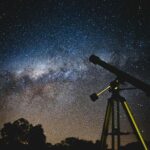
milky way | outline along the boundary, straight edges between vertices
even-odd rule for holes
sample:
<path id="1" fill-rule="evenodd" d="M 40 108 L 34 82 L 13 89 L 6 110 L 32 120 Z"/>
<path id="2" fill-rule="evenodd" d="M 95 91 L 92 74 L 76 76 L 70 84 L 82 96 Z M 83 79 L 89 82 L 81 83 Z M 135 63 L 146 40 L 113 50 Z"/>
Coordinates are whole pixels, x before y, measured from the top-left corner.
<path id="1" fill-rule="evenodd" d="M 105 61 L 114 65 L 123 70 L 150 84 L 149 75 L 149 54 L 148 52 L 150 44 L 149 34 L 147 31 L 149 24 L 148 11 L 145 3 L 140 1 L 133 5 L 130 1 L 112 3 L 114 1 L 74 1 L 70 2 L 65 0 L 63 1 L 51 0 L 43 2 L 33 0 L 29 2 L 22 0 L 17 0 L 13 2 L 9 1 L 1 2 L 0 23 L 1 21 L 0 30 L 0 88 L 0 128 L 6 122 L 13 121 L 19 118 L 25 118 L 34 124 L 42 124 L 49 142 L 55 143 L 67 137 L 77 137 L 90 140 L 100 139 L 100 137 L 107 99 L 110 95 L 109 91 L 102 95 L 98 101 L 94 103 L 90 100 L 89 95 L 104 88 L 116 77 L 102 68 L 94 65 L 89 62 L 89 55 L 95 54 Z M 146 139 L 150 139 L 149 127 L 150 123 L 149 115 L 150 101 L 141 90 L 135 90 L 133 91 L 126 91 L 122 93 L 128 100 L 132 108 L 138 123 Z M 121 118 L 123 127 L 128 131 L 128 124 L 125 116 L 122 112 Z M 125 141 L 132 142 L 133 136 L 125 139 Z M 131 6 L 128 8 L 128 3 Z"/>

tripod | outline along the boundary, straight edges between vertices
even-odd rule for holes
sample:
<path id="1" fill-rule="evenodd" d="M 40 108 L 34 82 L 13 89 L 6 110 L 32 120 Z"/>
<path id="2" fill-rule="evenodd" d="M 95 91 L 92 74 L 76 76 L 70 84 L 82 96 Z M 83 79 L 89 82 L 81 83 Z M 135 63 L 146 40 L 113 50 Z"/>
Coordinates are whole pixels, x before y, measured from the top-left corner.
<path id="1" fill-rule="evenodd" d="M 130 108 L 125 98 L 121 96 L 120 95 L 120 81 L 116 79 L 117 80 L 112 81 L 109 86 L 97 94 L 95 93 L 90 96 L 93 101 L 95 101 L 97 100 L 99 95 L 100 95 L 107 90 L 109 90 L 112 94 L 110 98 L 108 99 L 105 116 L 102 133 L 101 140 L 101 149 L 104 150 L 106 149 L 107 136 L 110 135 L 111 135 L 112 142 L 111 144 L 112 150 L 115 150 L 117 147 L 117 150 L 121 149 L 120 148 L 121 139 L 120 138 L 121 135 L 126 135 L 130 133 L 125 133 L 120 131 L 120 105 L 121 105 L 125 112 L 133 130 L 136 135 L 137 138 L 141 144 L 144 150 L 148 150 L 147 146 L 137 125 L 133 116 Z M 111 133 L 109 133 L 109 125 L 111 119 Z"/>

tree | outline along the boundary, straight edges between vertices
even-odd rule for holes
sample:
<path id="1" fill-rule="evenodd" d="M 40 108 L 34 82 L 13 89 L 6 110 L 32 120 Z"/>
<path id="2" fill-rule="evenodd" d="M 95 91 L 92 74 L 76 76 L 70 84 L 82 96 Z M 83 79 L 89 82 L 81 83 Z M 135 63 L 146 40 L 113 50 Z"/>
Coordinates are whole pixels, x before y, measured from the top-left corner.
<path id="1" fill-rule="evenodd" d="M 28 142 L 27 139 L 28 133 L 32 127 L 31 123 L 30 125 L 28 121 L 22 118 L 19 119 L 12 123 L 9 122 L 9 123 L 4 124 L 4 126 L 1 130 L 0 132 L 2 139 L 0 140 L 4 141 L 2 142 L 6 144 L 19 143 L 24 143 L 24 144 Z"/>
<path id="2" fill-rule="evenodd" d="M 0 131 L 1 138 L 0 141 L 0 149 L 20 149 L 28 149 L 32 150 L 37 149 L 41 149 L 45 150 L 50 148 L 51 146 L 50 142 L 48 145 L 46 142 L 46 137 L 44 134 L 44 133 L 43 129 L 41 125 L 38 125 L 34 126 L 28 122 L 28 121 L 23 118 L 21 118 L 11 123 L 10 122 L 5 124 L 4 124 L 3 128 Z"/>
<path id="3" fill-rule="evenodd" d="M 41 125 L 37 125 L 33 127 L 30 131 L 28 135 L 28 141 L 29 145 L 34 146 L 42 146 L 46 144 L 46 137 L 45 137 L 43 129 Z"/>

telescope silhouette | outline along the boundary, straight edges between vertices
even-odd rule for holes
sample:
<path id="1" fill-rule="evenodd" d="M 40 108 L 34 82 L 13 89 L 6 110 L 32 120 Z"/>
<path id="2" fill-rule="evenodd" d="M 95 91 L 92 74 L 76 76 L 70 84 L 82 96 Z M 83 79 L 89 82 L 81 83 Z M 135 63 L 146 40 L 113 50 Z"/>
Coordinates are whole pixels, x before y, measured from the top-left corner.
<path id="1" fill-rule="evenodd" d="M 131 84 L 135 87 L 139 89 L 140 89 L 146 93 L 146 95 L 150 96 L 150 85 L 128 74 L 118 69 L 112 65 L 109 64 L 100 59 L 98 56 L 92 55 L 91 55 L 89 59 L 89 61 L 96 65 L 99 65 L 106 69 L 117 76 L 117 79 L 121 82 L 127 82 Z"/>
<path id="2" fill-rule="evenodd" d="M 110 82 L 109 86 L 108 86 L 104 89 L 98 93 L 94 93 L 91 95 L 90 96 L 92 101 L 96 101 L 101 94 L 108 90 L 111 92 L 111 96 L 107 101 L 107 105 L 105 115 L 102 132 L 101 139 L 101 149 L 106 150 L 107 140 L 107 136 L 110 135 L 112 140 L 111 145 L 112 150 L 115 150 L 117 147 L 117 150 L 119 150 L 121 145 L 121 137 L 122 135 L 126 135 L 127 134 L 121 131 L 120 116 L 120 107 L 121 105 L 123 109 L 127 116 L 133 130 L 136 136 L 144 150 L 148 150 L 147 144 L 144 139 L 140 130 L 136 122 L 130 107 L 125 98 L 120 95 L 120 91 L 124 89 L 120 89 L 120 84 L 127 82 L 131 84 L 137 88 L 142 90 L 143 91 L 148 95 L 150 95 L 150 85 L 149 85 L 138 79 L 126 73 L 103 61 L 98 57 L 94 55 L 91 55 L 89 59 L 90 61 L 96 65 L 99 65 L 103 67 L 116 75 L 117 77 L 118 78 L 111 82 Z M 109 126 L 111 120 L 111 133 L 109 133 Z"/>

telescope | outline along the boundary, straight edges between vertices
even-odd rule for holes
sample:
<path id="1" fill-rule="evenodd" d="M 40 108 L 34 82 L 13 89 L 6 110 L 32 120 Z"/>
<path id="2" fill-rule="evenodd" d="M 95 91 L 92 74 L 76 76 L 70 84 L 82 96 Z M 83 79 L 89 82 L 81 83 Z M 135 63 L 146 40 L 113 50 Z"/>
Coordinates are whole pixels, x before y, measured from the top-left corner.
<path id="1" fill-rule="evenodd" d="M 125 72 L 118 69 L 112 65 L 109 64 L 100 59 L 98 56 L 92 55 L 91 55 L 89 59 L 89 61 L 96 65 L 102 66 L 104 68 L 117 76 L 117 80 L 118 79 L 120 83 L 127 82 L 134 86 L 135 87 L 142 90 L 143 91 L 149 96 L 150 94 L 150 85 L 145 83 L 145 82 L 142 81 L 126 73 Z"/>
<path id="2" fill-rule="evenodd" d="M 121 105 L 127 116 L 133 130 L 136 136 L 140 143 L 139 147 L 140 146 L 142 146 L 144 150 L 148 150 L 147 144 L 144 139 L 140 130 L 135 120 L 132 112 L 125 98 L 120 95 L 120 91 L 123 90 L 135 89 L 139 89 L 143 91 L 149 96 L 150 90 L 150 85 L 149 85 L 138 79 L 128 74 L 105 62 L 98 57 L 94 55 L 91 55 L 89 59 L 93 64 L 102 66 L 104 68 L 114 74 L 115 74 L 117 78 L 114 81 L 110 82 L 109 86 L 108 86 L 104 89 L 98 93 L 94 93 L 91 95 L 90 96 L 92 101 L 96 101 L 101 94 L 108 90 L 111 92 L 111 97 L 108 99 L 107 104 L 103 126 L 101 138 L 101 149 L 106 149 L 107 141 L 107 136 L 110 135 L 111 135 L 112 140 L 111 145 L 112 150 L 115 150 L 117 146 L 117 150 L 119 150 L 121 145 L 121 136 L 123 135 L 127 135 L 126 133 L 121 131 L 120 116 L 120 105 Z M 120 89 L 120 84 L 125 83 L 123 82 L 127 82 L 133 85 L 135 88 L 130 88 Z M 111 120 L 111 134 L 109 131 L 109 125 Z"/>

